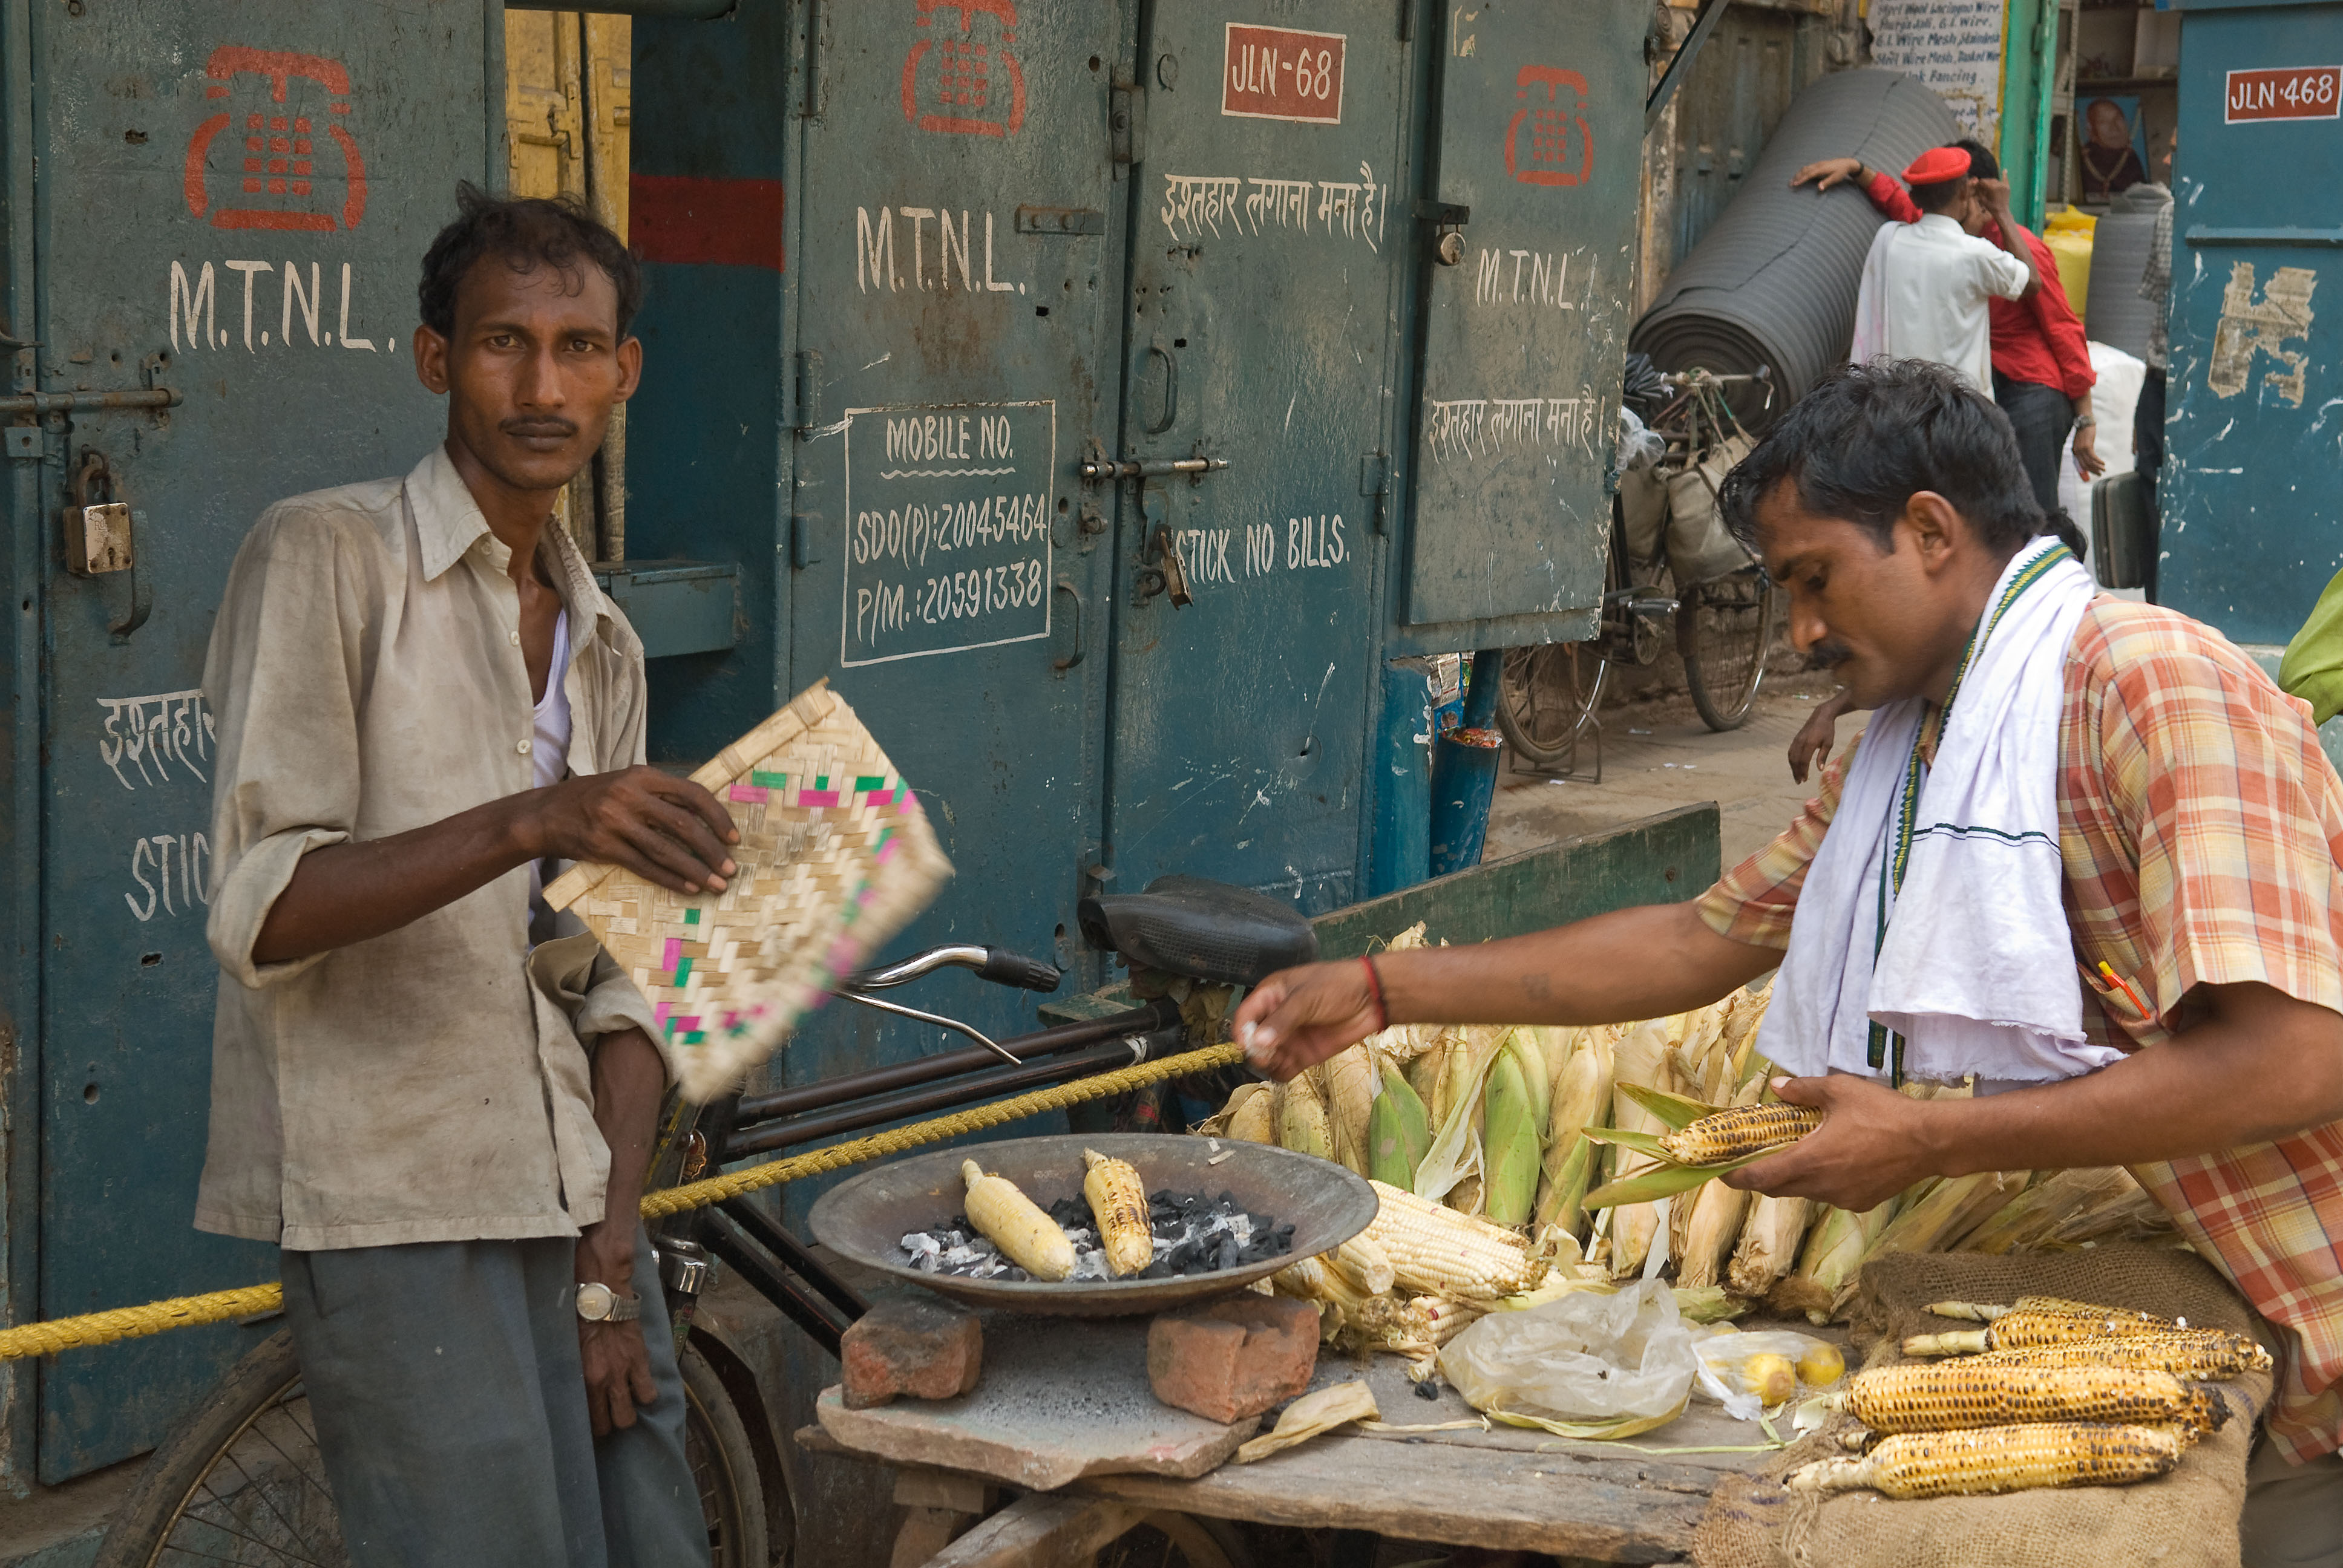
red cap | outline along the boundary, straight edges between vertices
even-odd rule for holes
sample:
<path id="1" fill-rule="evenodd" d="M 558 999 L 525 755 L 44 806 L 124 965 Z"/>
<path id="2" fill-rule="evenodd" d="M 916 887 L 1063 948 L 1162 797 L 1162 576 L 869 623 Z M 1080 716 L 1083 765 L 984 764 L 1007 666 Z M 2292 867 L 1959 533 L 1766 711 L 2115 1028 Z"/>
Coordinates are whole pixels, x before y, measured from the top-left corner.
<path id="1" fill-rule="evenodd" d="M 1971 172 L 1970 154 L 1958 146 L 1940 146 L 1923 154 L 1904 170 L 1904 177 L 1907 184 L 1916 186 L 1942 183 L 1967 176 Z"/>

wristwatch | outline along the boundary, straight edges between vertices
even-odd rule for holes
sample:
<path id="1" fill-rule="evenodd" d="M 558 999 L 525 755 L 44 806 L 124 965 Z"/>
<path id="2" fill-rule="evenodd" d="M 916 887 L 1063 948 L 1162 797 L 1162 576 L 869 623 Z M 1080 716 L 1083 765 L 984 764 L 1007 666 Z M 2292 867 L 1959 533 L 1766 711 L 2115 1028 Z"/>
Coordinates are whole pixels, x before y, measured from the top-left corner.
<path id="1" fill-rule="evenodd" d="M 624 1322 L 639 1320 L 641 1311 L 641 1302 L 638 1297 L 620 1295 L 607 1285 L 598 1282 L 587 1282 L 577 1286 L 576 1311 L 579 1319 L 591 1322 Z"/>

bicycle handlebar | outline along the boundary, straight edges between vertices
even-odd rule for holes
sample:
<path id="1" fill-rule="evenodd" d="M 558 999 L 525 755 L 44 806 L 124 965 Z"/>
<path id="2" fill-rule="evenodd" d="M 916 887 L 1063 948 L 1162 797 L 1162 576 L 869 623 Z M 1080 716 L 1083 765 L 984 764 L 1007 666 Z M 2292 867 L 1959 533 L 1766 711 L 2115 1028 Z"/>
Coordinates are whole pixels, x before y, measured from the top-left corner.
<path id="1" fill-rule="evenodd" d="M 964 943 L 932 948 L 895 963 L 860 971 L 840 978 L 840 990 L 849 992 L 868 992 L 899 986 L 944 967 L 962 967 L 990 982 L 1043 993 L 1055 992 L 1061 982 L 1061 971 L 1053 965 L 1027 958 L 1009 950 Z"/>

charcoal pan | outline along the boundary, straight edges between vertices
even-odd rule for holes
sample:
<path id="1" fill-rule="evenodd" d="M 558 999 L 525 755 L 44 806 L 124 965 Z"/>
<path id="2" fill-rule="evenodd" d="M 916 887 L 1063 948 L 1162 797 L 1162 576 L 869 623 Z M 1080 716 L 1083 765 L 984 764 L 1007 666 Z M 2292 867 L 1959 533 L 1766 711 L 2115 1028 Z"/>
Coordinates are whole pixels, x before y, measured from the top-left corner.
<path id="1" fill-rule="evenodd" d="M 1177 1134 L 1105 1134 L 1037 1137 L 940 1149 L 880 1166 L 840 1184 L 815 1201 L 808 1220 L 820 1244 L 867 1266 L 974 1305 L 1087 1318 L 1150 1313 L 1232 1292 L 1297 1260 L 1330 1250 L 1363 1231 L 1376 1215 L 1379 1201 L 1370 1182 L 1335 1163 L 1267 1145 Z M 1291 1252 L 1230 1270 L 1164 1279 L 1062 1282 L 987 1280 L 928 1273 L 910 1267 L 899 1247 L 901 1235 L 934 1228 L 965 1211 L 961 1162 L 973 1157 L 988 1173 L 1006 1176 L 1040 1206 L 1081 1194 L 1085 1147 L 1128 1161 L 1138 1170 L 1147 1191 L 1230 1192 L 1244 1209 L 1294 1227 Z M 1213 1141 L 1228 1158 L 1212 1165 Z"/>

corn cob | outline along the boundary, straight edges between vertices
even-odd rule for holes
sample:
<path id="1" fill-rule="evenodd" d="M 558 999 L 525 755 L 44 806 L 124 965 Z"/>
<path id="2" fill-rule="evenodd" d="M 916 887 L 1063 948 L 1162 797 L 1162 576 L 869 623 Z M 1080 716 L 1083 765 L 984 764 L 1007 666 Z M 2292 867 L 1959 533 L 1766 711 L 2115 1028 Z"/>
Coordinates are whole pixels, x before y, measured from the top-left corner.
<path id="1" fill-rule="evenodd" d="M 1490 1221 L 1508 1227 L 1527 1222 L 1532 1215 L 1541 1171 L 1543 1119 L 1537 1104 L 1538 1096 L 1528 1086 L 1522 1059 L 1511 1041 L 1525 1038 L 1521 1030 L 1511 1031 L 1488 1076 L 1483 1105 L 1483 1205 Z"/>
<path id="2" fill-rule="evenodd" d="M 1583 1137 L 1584 1128 L 1608 1121 L 1613 1091 L 1613 1032 L 1605 1030 L 1587 1030 L 1560 1072 L 1553 1091 L 1539 1194 L 1533 1213 L 1538 1226 L 1558 1225 L 1574 1236 L 1580 1231 L 1584 1199 L 1600 1148 Z"/>
<path id="3" fill-rule="evenodd" d="M 1275 1098 L 1273 1088 L 1265 1082 L 1241 1086 L 1238 1094 L 1245 1096 L 1241 1101 L 1233 1094 L 1226 1113 L 1228 1120 L 1222 1135 L 1232 1140 L 1273 1145 L 1276 1141 L 1273 1111 Z M 1257 1092 L 1245 1094 L 1247 1089 Z"/>
<path id="4" fill-rule="evenodd" d="M 1413 1297 L 1407 1305 L 1428 1324 L 1428 1336 L 1434 1348 L 1443 1346 L 1464 1328 L 1486 1314 L 1483 1309 L 1470 1303 L 1427 1295 Z"/>
<path id="5" fill-rule="evenodd" d="M 1780 1311 L 1803 1311 L 1815 1322 L 1828 1322 L 1839 1301 L 1852 1291 L 1865 1252 L 1896 1214 L 1900 1199 L 1890 1199 L 1873 1210 L 1858 1213 L 1827 1207 L 1820 1210 L 1812 1225 L 1795 1271 L 1777 1285 L 1768 1299 Z"/>
<path id="6" fill-rule="evenodd" d="M 1613 1127 L 1661 1135 L 1672 1131 L 1617 1087 L 1624 1083 L 1665 1090 L 1677 1088 L 1665 1057 L 1671 1045 L 1669 1031 L 1680 1020 L 1649 1020 L 1632 1026 L 1621 1035 L 1614 1048 Z M 1614 1278 L 1630 1278 L 1640 1272 L 1652 1243 L 1659 1218 L 1656 1203 L 1644 1202 L 1617 1206 L 1610 1211 L 1611 1271 Z M 1610 1180 L 1624 1179 L 1658 1164 L 1653 1158 L 1614 1147 L 1611 1151 Z"/>
<path id="7" fill-rule="evenodd" d="M 1395 1271 L 1386 1252 L 1369 1236 L 1363 1233 L 1341 1243 L 1332 1253 L 1324 1254 L 1333 1269 L 1360 1291 L 1368 1294 L 1382 1294 L 1393 1290 Z"/>
<path id="8" fill-rule="evenodd" d="M 1485 1307 L 1506 1296 L 1534 1289 L 1548 1270 L 1545 1261 L 1531 1257 L 1519 1236 L 1379 1182 L 1380 1211 L 1365 1233 L 1389 1256 L 1398 1285 L 1412 1292 L 1435 1295 Z"/>
<path id="9" fill-rule="evenodd" d="M 1102 1248 L 1112 1275 L 1120 1277 L 1142 1271 L 1152 1261 L 1153 1241 L 1148 1200 L 1141 1177 L 1131 1163 L 1086 1149 L 1082 1151 L 1087 1169 L 1083 1182 L 1083 1194 L 1098 1224 Z"/>
<path id="10" fill-rule="evenodd" d="M 1762 1297 L 1795 1265 L 1798 1246 L 1805 1231 L 1815 1205 L 1808 1199 L 1759 1196 L 1745 1220 L 1727 1271 L 1726 1284 L 1736 1293 L 1752 1298 Z"/>
<path id="11" fill-rule="evenodd" d="M 1867 1486 L 1897 1500 L 2003 1493 L 2043 1487 L 2127 1483 L 2168 1473 L 2178 1462 L 2185 1444 L 2178 1432 L 2155 1426 L 2050 1422 L 1890 1436 L 1858 1459 L 1829 1458 L 1804 1466 L 1787 1479 L 1790 1487 L 1809 1492 Z"/>
<path id="12" fill-rule="evenodd" d="M 2052 1232 L 2079 1209 L 2095 1211 L 2111 1198 L 2120 1199 L 2138 1191 L 2136 1181 L 2120 1167 L 2071 1169 L 2053 1172 L 2019 1193 L 1963 1241 L 1959 1250 L 1998 1255 L 2033 1250 L 2046 1243 Z"/>
<path id="13" fill-rule="evenodd" d="M 1976 1354 L 1982 1352 L 2033 1349 L 2096 1339 L 2155 1334 L 2189 1334 L 2211 1332 L 2223 1341 L 2236 1338 L 2217 1331 L 2184 1330 L 2174 1326 L 2144 1324 L 2133 1320 L 2055 1312 L 2011 1312 L 1980 1329 L 1911 1336 L 1905 1342 L 1905 1354 L 1916 1356 Z"/>
<path id="14" fill-rule="evenodd" d="M 1795 1141 L 1819 1127 L 1823 1113 L 1817 1109 L 1778 1103 L 1734 1106 L 1702 1118 L 1659 1139 L 1660 1144 L 1677 1163 L 1694 1165 L 1714 1164 Z"/>
<path id="15" fill-rule="evenodd" d="M 2137 1326 L 2122 1332 L 2187 1327 L 2186 1319 L 2172 1320 L 2133 1310 L 2105 1306 L 2047 1296 L 2021 1296 L 2014 1304 L 2000 1304 L 1946 1301 L 1929 1303 L 1924 1310 L 1935 1315 L 1987 1323 L 2015 1313 L 2077 1316 Z"/>
<path id="16" fill-rule="evenodd" d="M 1332 1155 L 1331 1131 L 1326 1113 L 1315 1090 L 1306 1078 L 1297 1078 L 1276 1087 L 1272 1114 L 1275 1126 L 1275 1141 L 1282 1148 L 1332 1161 Z"/>
<path id="17" fill-rule="evenodd" d="M 1972 1231 L 2003 1207 L 2011 1195 L 2022 1190 L 2030 1173 L 1986 1171 L 1939 1181 L 1902 1210 L 1865 1254 L 1865 1261 L 1896 1252 L 1928 1252 L 1951 1251 Z"/>
<path id="18" fill-rule="evenodd" d="M 2227 1419 L 2227 1407 L 2216 1394 L 2164 1372 L 2135 1368 L 2077 1366 L 2053 1370 L 2009 1365 L 1984 1366 L 1964 1362 L 1889 1366 L 1858 1373 L 1827 1402 L 1876 1431 L 1890 1433 L 1941 1431 L 2024 1422 L 2083 1422 L 2153 1424 L 2177 1422 L 2203 1431 L 2216 1430 Z"/>
<path id="19" fill-rule="evenodd" d="M 1723 1284 L 1728 1262 L 1742 1230 L 1753 1194 L 1726 1186 L 1723 1181 L 1711 1181 L 1694 1192 L 1679 1195 L 1671 1211 L 1689 1211 L 1683 1240 L 1674 1249 L 1677 1262 L 1676 1283 L 1685 1289 Z"/>
<path id="20" fill-rule="evenodd" d="M 972 1225 L 998 1247 L 1003 1255 L 1035 1279 L 1053 1282 L 1065 1280 L 1071 1275 L 1076 1262 L 1072 1243 L 1055 1221 L 1007 1179 L 984 1173 L 974 1160 L 963 1161 L 962 1172 L 966 1186 L 965 1211 Z"/>
<path id="21" fill-rule="evenodd" d="M 1412 1190 L 1415 1173 L 1431 1144 L 1432 1131 L 1426 1108 L 1405 1077 L 1397 1070 L 1383 1071 L 1381 1090 L 1370 1107 L 1366 1174 L 1380 1181 Z"/>
<path id="22" fill-rule="evenodd" d="M 1332 1157 L 1356 1174 L 1367 1174 L 1371 1109 L 1373 1098 L 1373 1074 L 1363 1046 L 1354 1045 L 1332 1056 L 1315 1069 L 1328 1114 Z"/>
<path id="23" fill-rule="evenodd" d="M 2089 1365 L 2159 1370 L 2187 1380 L 2219 1381 L 2272 1369 L 2270 1353 L 2253 1340 L 2215 1330 L 2186 1330 L 2094 1339 L 2026 1349 L 1997 1351 L 1976 1357 L 1965 1364 L 1999 1364 L 2040 1369 Z"/>

